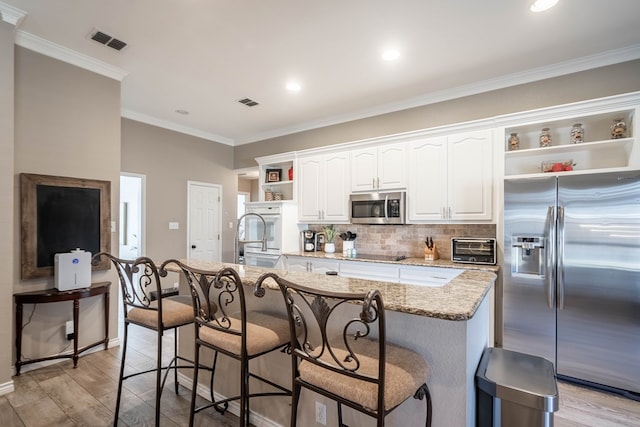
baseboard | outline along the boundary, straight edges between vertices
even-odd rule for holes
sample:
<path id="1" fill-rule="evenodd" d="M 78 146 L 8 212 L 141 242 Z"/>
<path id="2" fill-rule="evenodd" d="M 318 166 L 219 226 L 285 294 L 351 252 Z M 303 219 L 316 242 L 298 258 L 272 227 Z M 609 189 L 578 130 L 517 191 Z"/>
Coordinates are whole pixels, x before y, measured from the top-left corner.
<path id="1" fill-rule="evenodd" d="M 0 384 L 0 396 L 13 392 L 15 389 L 13 380 L 10 381 L 2 384 Z"/>
<path id="2" fill-rule="evenodd" d="M 60 363 L 71 359 L 51 359 L 53 360 L 48 360 L 34 363 L 26 365 L 22 365 L 21 369 L 21 373 L 25 373 L 28 372 Z M 83 357 L 88 354 L 104 350 L 104 348 L 100 345 L 96 345 L 96 346 L 83 352 L 79 357 L 79 364 L 82 358 Z M 107 345 L 107 348 L 111 348 L 116 347 L 120 345 L 120 341 L 118 337 L 110 339 Z M 70 350 L 59 354 L 64 355 L 70 355 L 74 353 Z M 16 375 L 15 364 L 12 367 L 12 376 Z"/>
<path id="3" fill-rule="evenodd" d="M 270 419 L 265 417 L 261 414 L 251 411 L 251 425 L 258 427 L 285 427 L 282 425 L 277 423 Z M 180 384 L 191 390 L 193 385 L 192 379 L 182 373 L 178 373 L 178 379 Z M 197 391 L 198 395 L 208 400 L 210 399 L 210 388 L 202 384 L 198 384 Z M 240 407 L 237 401 L 229 402 L 229 404 L 227 411 L 237 416 L 240 414 Z M 216 400 L 226 399 L 226 396 L 214 392 L 214 396 Z"/>

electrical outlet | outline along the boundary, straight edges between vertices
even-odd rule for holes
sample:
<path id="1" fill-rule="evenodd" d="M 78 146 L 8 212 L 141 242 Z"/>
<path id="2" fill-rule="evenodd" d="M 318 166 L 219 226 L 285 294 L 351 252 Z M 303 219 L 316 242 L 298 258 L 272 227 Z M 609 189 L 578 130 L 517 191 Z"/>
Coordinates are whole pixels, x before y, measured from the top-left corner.
<path id="1" fill-rule="evenodd" d="M 65 331 L 67 339 L 70 340 L 74 339 L 74 330 L 73 321 L 67 321 L 65 325 Z"/>
<path id="2" fill-rule="evenodd" d="M 316 422 L 323 425 L 326 425 L 326 405 L 320 402 L 316 401 L 315 404 Z"/>

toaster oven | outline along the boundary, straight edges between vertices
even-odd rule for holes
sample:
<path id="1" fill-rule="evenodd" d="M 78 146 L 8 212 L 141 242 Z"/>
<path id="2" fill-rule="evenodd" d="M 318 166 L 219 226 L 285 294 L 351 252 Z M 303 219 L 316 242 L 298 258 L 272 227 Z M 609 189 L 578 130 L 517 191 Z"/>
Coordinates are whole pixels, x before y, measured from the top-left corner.
<path id="1" fill-rule="evenodd" d="M 451 257 L 453 262 L 464 263 L 485 264 L 496 265 L 496 238 L 451 238 Z"/>

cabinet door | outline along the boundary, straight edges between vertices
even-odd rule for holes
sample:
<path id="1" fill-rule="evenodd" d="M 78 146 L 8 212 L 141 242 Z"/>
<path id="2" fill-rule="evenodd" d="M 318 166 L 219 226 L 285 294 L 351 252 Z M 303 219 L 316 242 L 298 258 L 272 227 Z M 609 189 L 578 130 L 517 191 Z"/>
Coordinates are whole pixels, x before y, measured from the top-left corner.
<path id="1" fill-rule="evenodd" d="M 351 154 L 352 182 L 351 187 L 352 191 L 358 191 L 371 190 L 375 188 L 377 176 L 377 149 L 375 148 L 368 148 L 352 150 Z"/>
<path id="2" fill-rule="evenodd" d="M 308 272 L 309 263 L 308 259 L 304 257 L 286 256 L 285 269 L 289 271 Z"/>
<path id="3" fill-rule="evenodd" d="M 416 221 L 438 221 L 444 219 L 445 210 L 448 204 L 447 199 L 447 146 L 446 137 L 436 137 L 410 142 L 408 149 L 410 181 L 408 191 L 408 219 Z"/>
<path id="4" fill-rule="evenodd" d="M 492 130 L 484 130 L 449 136 L 448 140 L 449 149 L 448 170 L 448 189 L 450 212 L 450 220 L 492 220 L 492 214 L 493 175 L 492 148 Z"/>
<path id="5" fill-rule="evenodd" d="M 336 260 L 324 260 L 314 259 L 311 263 L 311 271 L 315 273 L 321 274 L 325 274 L 329 271 L 339 271 L 339 262 Z"/>
<path id="6" fill-rule="evenodd" d="M 323 194 L 322 200 L 323 212 L 322 220 L 330 222 L 348 221 L 349 219 L 349 168 L 349 152 L 326 154 L 324 160 L 324 185 L 321 191 Z"/>
<path id="7" fill-rule="evenodd" d="M 377 189 L 395 189 L 406 188 L 406 143 L 399 143 L 397 144 L 391 144 L 378 147 L 377 174 Z"/>
<path id="8" fill-rule="evenodd" d="M 313 157 L 301 158 L 298 162 L 298 216 L 301 221 L 316 221 L 320 219 L 321 206 L 320 203 L 321 174 L 322 156 L 315 156 Z"/>

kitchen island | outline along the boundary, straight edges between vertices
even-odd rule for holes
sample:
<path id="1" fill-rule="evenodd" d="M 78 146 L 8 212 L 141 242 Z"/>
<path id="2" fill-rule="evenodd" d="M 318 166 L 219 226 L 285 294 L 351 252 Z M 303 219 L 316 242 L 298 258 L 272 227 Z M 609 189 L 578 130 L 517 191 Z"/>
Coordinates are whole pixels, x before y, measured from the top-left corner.
<path id="1" fill-rule="evenodd" d="M 274 272 L 292 282 L 336 292 L 364 292 L 375 288 L 381 292 L 387 311 L 387 341 L 410 348 L 423 355 L 430 365 L 430 374 L 427 382 L 433 398 L 433 426 L 475 426 L 475 396 L 474 379 L 476 367 L 489 338 L 489 295 L 496 278 L 493 271 L 467 269 L 443 286 L 429 287 L 289 271 L 210 262 L 182 261 L 195 267 L 210 270 L 232 267 L 238 271 L 245 285 L 250 286 L 265 272 Z M 257 425 L 288 426 L 289 401 L 283 397 L 253 398 L 250 408 L 256 417 L 253 422 Z M 287 387 L 290 383 L 290 355 L 274 353 L 254 362 L 250 368 Z M 396 426 L 420 425 L 424 417 L 424 401 L 410 399 L 387 417 L 387 425 Z M 336 412 L 335 404 L 307 390 L 302 393 L 299 408 L 299 425 L 315 426 L 315 400 L 327 404 L 328 425 L 332 425 Z M 215 386 L 216 392 L 226 396 L 238 391 L 239 376 L 236 364 L 231 361 L 222 365 L 216 380 L 221 387 Z M 285 311 L 284 302 L 275 282 L 267 280 L 264 285 L 275 292 L 267 292 L 263 299 L 250 298 L 248 304 Z M 193 329 L 183 327 L 180 333 L 180 354 L 190 358 L 193 351 Z M 356 412 L 347 410 L 344 415 L 345 424 L 355 427 L 372 425 L 372 419 Z M 204 374 L 200 386 L 203 396 L 208 385 L 208 380 Z M 187 293 L 185 281 L 180 279 L 181 293 Z M 204 352 L 201 360 L 208 360 Z M 188 384 L 188 379 L 184 377 L 183 383 Z"/>

